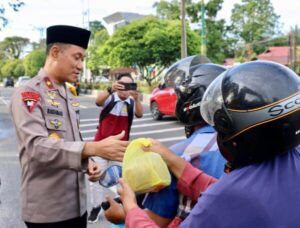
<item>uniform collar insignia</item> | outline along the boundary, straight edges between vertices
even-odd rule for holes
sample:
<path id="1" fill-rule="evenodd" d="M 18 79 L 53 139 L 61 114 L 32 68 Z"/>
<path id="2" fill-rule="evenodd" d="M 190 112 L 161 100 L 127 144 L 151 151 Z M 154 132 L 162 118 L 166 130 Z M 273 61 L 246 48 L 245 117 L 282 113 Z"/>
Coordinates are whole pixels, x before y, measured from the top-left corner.
<path id="1" fill-rule="evenodd" d="M 46 85 L 48 89 L 55 89 L 53 84 L 49 77 L 45 77 L 44 79 L 45 85 Z"/>
<path id="2" fill-rule="evenodd" d="M 22 99 L 29 112 L 32 112 L 35 107 L 37 103 L 40 99 L 40 94 L 35 92 L 30 91 L 26 91 L 21 93 Z"/>

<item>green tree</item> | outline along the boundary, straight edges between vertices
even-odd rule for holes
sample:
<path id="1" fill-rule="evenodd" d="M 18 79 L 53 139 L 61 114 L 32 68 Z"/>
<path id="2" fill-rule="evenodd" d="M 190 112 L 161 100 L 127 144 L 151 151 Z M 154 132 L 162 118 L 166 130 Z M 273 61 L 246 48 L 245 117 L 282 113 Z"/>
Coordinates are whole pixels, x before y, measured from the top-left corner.
<path id="1" fill-rule="evenodd" d="M 229 42 L 227 35 L 227 28 L 223 19 L 219 20 L 216 19 L 218 12 L 222 8 L 223 0 L 210 0 L 204 5 L 205 9 L 206 33 L 207 51 L 207 55 L 213 62 L 218 63 L 223 63 L 224 59 L 230 52 L 227 48 L 230 47 Z M 193 23 L 197 23 L 199 24 L 202 20 L 201 15 L 201 11 L 202 5 L 201 1 L 197 1 L 196 3 L 187 5 L 187 13 L 190 19 Z M 201 29 L 199 29 L 197 33 L 201 34 Z"/>
<path id="2" fill-rule="evenodd" d="M 222 7 L 223 0 L 210 0 L 205 6 L 205 15 L 207 30 L 207 55 L 213 62 L 222 63 L 227 53 L 231 52 L 227 50 L 228 46 L 227 35 L 226 37 L 227 32 L 224 20 L 216 20 L 217 13 Z M 163 19 L 180 19 L 180 1 L 176 0 L 169 2 L 162 0 L 155 3 L 153 7 L 156 7 L 156 10 L 159 17 Z M 193 23 L 199 24 L 201 20 L 201 14 L 200 14 L 202 6 L 200 0 L 195 3 L 190 0 L 186 1 L 186 6 L 187 18 Z M 197 29 L 197 33 L 201 35 L 201 30 Z M 198 41 L 200 45 L 200 37 Z M 200 49 L 197 51 L 200 52 Z"/>
<path id="3" fill-rule="evenodd" d="M 0 32 L 4 26 L 8 23 L 8 20 L 6 12 L 8 10 L 12 10 L 16 12 L 20 10 L 18 9 L 24 5 L 24 2 L 20 0 L 2 0 L 0 4 Z"/>
<path id="4" fill-rule="evenodd" d="M 13 69 L 13 73 L 14 77 L 18 77 L 24 75 L 25 75 L 25 68 L 23 62 L 23 60 L 17 60 L 17 63 L 14 70 Z"/>
<path id="5" fill-rule="evenodd" d="M 24 49 L 30 42 L 28 38 L 18 37 L 19 36 L 14 36 L 12 37 L 7 37 L 3 40 L 5 41 L 0 42 L 0 51 L 2 51 L 5 57 L 9 59 L 19 59 Z"/>
<path id="6" fill-rule="evenodd" d="M 0 59 L 0 74 L 1 82 L 3 80 L 4 76 L 4 75 L 2 71 L 2 69 L 8 60 L 6 59 Z"/>
<path id="7" fill-rule="evenodd" d="M 101 22 L 96 20 L 94 21 L 89 22 L 89 29 L 91 32 L 91 36 L 93 40 L 95 34 L 99 31 L 103 29 L 105 29 L 105 28 Z"/>
<path id="8" fill-rule="evenodd" d="M 150 86 L 154 78 L 151 71 L 155 68 L 157 72 L 161 72 L 165 68 L 180 58 L 180 21 L 170 21 L 166 20 L 162 21 L 155 17 L 146 17 L 146 18 L 132 22 L 132 23 L 116 30 L 112 37 L 106 42 L 104 46 L 100 48 L 100 55 L 103 56 L 105 63 L 113 67 L 139 67 L 142 73 L 144 78 Z M 190 55 L 197 53 L 199 49 L 199 45 L 197 41 L 199 39 L 199 35 L 194 32 L 187 26 L 187 33 L 188 41 L 187 43 L 189 56 Z"/>
<path id="9" fill-rule="evenodd" d="M 93 76 L 94 75 L 97 75 L 101 72 L 99 72 L 103 67 L 105 65 L 102 57 L 99 53 L 99 51 L 100 49 L 109 38 L 109 35 L 106 29 L 102 29 L 102 30 L 96 32 L 92 40 L 91 39 L 91 44 L 89 45 L 88 52 L 87 66 L 91 71 Z"/>
<path id="10" fill-rule="evenodd" d="M 176 0 L 169 1 L 163 0 L 158 1 L 160 2 L 155 2 L 153 5 L 154 8 L 156 8 L 156 12 L 157 16 L 161 19 L 174 20 L 179 20 L 180 18 L 180 1 Z M 186 4 L 188 4 L 191 2 L 188 0 Z"/>
<path id="11" fill-rule="evenodd" d="M 46 57 L 45 51 L 42 49 L 37 49 L 33 51 L 24 58 L 24 60 L 25 74 L 29 76 L 35 76 L 38 72 L 39 70 L 44 64 Z"/>
<path id="12" fill-rule="evenodd" d="M 4 62 L 6 63 L 1 67 L 1 73 L 3 77 L 8 77 L 12 76 L 16 78 L 24 73 L 24 71 L 15 70 L 20 67 L 21 67 L 22 63 L 22 60 L 16 59 L 11 59 Z"/>
<path id="13" fill-rule="evenodd" d="M 275 34 L 279 33 L 279 17 L 274 11 L 274 9 L 270 0 L 242 0 L 242 4 L 235 4 L 232 10 L 231 21 L 231 26 L 233 35 L 241 42 L 244 44 L 244 49 L 246 46 L 246 51 L 245 55 L 248 60 L 253 56 L 253 48 L 252 43 L 254 43 L 269 38 Z M 262 50 L 255 50 L 254 48 L 254 52 L 258 52 Z M 258 45 L 257 47 L 262 47 Z"/>

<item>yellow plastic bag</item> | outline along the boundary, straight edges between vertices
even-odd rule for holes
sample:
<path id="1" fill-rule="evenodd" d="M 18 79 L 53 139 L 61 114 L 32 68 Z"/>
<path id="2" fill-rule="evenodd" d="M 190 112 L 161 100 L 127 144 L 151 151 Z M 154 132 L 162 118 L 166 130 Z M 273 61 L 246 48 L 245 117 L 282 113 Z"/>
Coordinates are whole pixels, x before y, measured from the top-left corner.
<path id="1" fill-rule="evenodd" d="M 124 179 L 134 191 L 139 193 L 152 192 L 158 191 L 166 186 L 170 185 L 171 181 L 171 177 L 167 166 L 159 154 L 152 152 L 147 152 L 143 151 L 143 146 L 149 146 L 152 142 L 149 140 L 144 138 L 140 138 L 132 141 L 127 148 L 123 160 L 122 175 Z"/>

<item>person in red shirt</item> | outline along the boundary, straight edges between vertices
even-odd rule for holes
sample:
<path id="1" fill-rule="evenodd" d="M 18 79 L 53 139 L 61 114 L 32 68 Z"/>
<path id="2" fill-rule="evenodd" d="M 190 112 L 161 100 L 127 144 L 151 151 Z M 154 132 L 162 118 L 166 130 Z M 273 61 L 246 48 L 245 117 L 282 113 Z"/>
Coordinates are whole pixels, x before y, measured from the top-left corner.
<path id="1" fill-rule="evenodd" d="M 125 131 L 125 134 L 122 140 L 129 140 L 130 131 L 133 118 L 133 113 L 137 118 L 141 118 L 143 115 L 143 107 L 141 103 L 140 97 L 140 93 L 136 90 L 127 90 L 127 85 L 131 84 L 133 83 L 133 79 L 130 74 L 122 74 L 118 76 L 117 81 L 112 84 L 112 87 L 106 90 L 99 93 L 96 99 L 96 105 L 103 108 L 100 114 L 98 129 L 95 135 L 94 141 L 98 141 L 106 138 L 110 136 L 119 134 L 120 132 Z M 91 198 L 92 209 L 89 215 L 88 220 L 89 223 L 94 223 L 98 221 L 101 211 L 101 204 L 103 200 L 103 187 L 96 183 L 90 182 Z M 108 160 L 103 159 L 99 157 L 94 157 L 94 160 L 100 164 L 103 170 L 110 165 Z"/>

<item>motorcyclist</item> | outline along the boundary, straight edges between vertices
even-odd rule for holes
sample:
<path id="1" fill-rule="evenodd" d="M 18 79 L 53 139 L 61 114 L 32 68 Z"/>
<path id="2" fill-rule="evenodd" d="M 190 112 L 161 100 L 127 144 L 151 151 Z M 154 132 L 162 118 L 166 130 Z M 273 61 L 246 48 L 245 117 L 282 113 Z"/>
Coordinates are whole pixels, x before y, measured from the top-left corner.
<path id="1" fill-rule="evenodd" d="M 276 63 L 264 61 L 254 61 L 237 66 L 224 73 L 213 82 L 206 91 L 202 100 L 201 111 L 204 120 L 216 128 L 218 135 L 217 140 L 221 152 L 228 162 L 231 172 L 223 177 L 216 183 L 210 186 L 203 194 L 200 189 L 205 181 L 210 181 L 209 177 L 205 176 L 201 171 L 193 169 L 188 164 L 176 175 L 180 175 L 179 182 L 185 183 L 185 186 L 178 185 L 180 191 L 193 197 L 197 194 L 201 196 L 197 203 L 180 227 L 298 227 L 300 222 L 299 212 L 300 194 L 300 184 L 297 180 L 300 176 L 300 150 L 298 146 L 300 142 L 300 114 L 299 110 L 300 102 L 300 79 L 295 73 L 286 67 Z M 133 195 L 128 185 L 121 180 L 122 187 L 119 191 L 127 214 L 126 221 L 126 227 L 157 227 L 155 223 L 149 219 L 145 213 L 136 206 Z M 171 153 L 157 141 L 153 141 L 153 145 L 149 150 L 159 152 L 164 158 Z M 176 165 L 167 160 L 168 165 L 176 167 Z"/>

